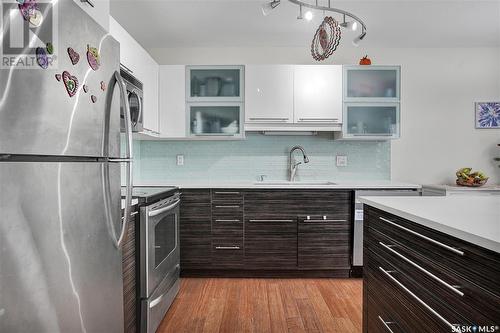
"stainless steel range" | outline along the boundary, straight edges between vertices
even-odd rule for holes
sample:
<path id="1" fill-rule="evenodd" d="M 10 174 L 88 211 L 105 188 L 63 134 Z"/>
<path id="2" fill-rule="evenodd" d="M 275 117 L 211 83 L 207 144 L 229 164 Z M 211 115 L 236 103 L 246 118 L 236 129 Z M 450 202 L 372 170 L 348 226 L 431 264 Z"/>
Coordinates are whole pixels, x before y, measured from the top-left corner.
<path id="1" fill-rule="evenodd" d="M 179 214 L 180 194 L 177 188 L 134 188 L 134 194 L 142 205 L 140 209 L 139 246 L 139 261 L 140 273 L 139 277 L 140 293 L 140 332 L 145 333 L 154 333 L 158 327 L 176 296 L 179 290 L 180 284 Z"/>

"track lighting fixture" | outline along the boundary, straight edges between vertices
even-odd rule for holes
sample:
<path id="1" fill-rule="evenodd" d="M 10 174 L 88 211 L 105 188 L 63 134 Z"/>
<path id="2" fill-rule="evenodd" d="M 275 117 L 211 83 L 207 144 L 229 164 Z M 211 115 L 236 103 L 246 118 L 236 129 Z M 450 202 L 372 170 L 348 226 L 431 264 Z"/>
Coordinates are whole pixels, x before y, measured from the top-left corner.
<path id="1" fill-rule="evenodd" d="M 279 0 L 271 0 L 273 1 L 265 2 L 262 6 L 262 12 L 264 16 L 266 16 L 282 2 Z"/>
<path id="2" fill-rule="evenodd" d="M 328 2 L 323 5 L 321 4 L 322 0 L 314 0 L 314 4 L 309 0 L 287 0 L 290 2 L 299 6 L 299 14 L 297 19 L 305 19 L 309 21 L 313 19 L 314 15 L 312 10 L 316 10 L 324 13 L 327 12 L 339 14 L 343 16 L 343 22 L 339 24 L 339 26 L 352 31 L 356 31 L 360 25 L 363 32 L 353 40 L 353 43 L 356 47 L 365 37 L 367 32 L 367 28 L 363 21 L 355 15 L 342 9 L 331 7 L 331 0 L 323 0 L 323 2 Z M 262 10 L 264 15 L 267 15 L 282 2 L 280 0 L 271 0 L 273 1 L 268 1 L 262 5 Z M 303 8 L 307 8 L 310 9 L 303 14 Z"/>

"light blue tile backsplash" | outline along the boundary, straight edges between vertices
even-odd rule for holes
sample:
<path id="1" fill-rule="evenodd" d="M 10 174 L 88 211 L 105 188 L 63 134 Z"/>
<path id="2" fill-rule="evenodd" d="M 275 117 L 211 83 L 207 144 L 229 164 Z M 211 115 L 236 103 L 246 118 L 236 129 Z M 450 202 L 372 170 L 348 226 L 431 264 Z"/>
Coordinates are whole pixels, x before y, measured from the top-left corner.
<path id="1" fill-rule="evenodd" d="M 390 142 L 368 142 L 334 141 L 330 134 L 315 136 L 268 136 L 252 133 L 244 141 L 136 141 L 134 147 L 136 160 L 134 169 L 135 184 L 154 183 L 170 183 L 194 181 L 254 181 L 262 174 L 267 175 L 267 180 L 283 180 L 287 179 L 288 151 L 295 145 L 302 145 L 309 155 L 310 163 L 298 167 L 297 180 L 330 180 L 335 181 L 370 180 L 390 180 Z M 336 167 L 335 155 L 348 155 L 348 167 Z M 176 157 L 180 154 L 185 156 L 185 166 L 176 166 Z M 296 152 L 298 160 L 301 152 Z"/>

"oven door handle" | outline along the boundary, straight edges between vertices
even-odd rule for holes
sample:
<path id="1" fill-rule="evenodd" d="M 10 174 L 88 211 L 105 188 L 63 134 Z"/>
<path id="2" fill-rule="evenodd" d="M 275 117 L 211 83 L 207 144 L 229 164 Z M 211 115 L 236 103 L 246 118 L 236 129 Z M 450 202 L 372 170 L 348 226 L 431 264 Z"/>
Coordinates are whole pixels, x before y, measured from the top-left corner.
<path id="1" fill-rule="evenodd" d="M 148 212 L 148 216 L 151 217 L 153 217 L 163 213 L 176 207 L 180 203 L 180 199 L 177 199 L 174 203 L 168 206 L 155 210 Z"/>

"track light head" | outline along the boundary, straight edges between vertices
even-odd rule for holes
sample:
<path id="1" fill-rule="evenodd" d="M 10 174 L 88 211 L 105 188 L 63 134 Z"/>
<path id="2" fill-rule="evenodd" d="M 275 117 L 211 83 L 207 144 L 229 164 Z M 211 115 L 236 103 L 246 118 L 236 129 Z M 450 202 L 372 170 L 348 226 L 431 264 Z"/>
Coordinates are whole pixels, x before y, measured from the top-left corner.
<path id="1" fill-rule="evenodd" d="M 362 30 L 364 31 L 352 41 L 353 45 L 357 47 L 358 45 L 359 47 L 359 43 L 363 40 L 366 35 L 366 31 Z"/>
<path id="2" fill-rule="evenodd" d="M 358 27 L 358 22 L 356 21 L 355 20 L 346 22 L 346 16 L 344 13 L 343 17 L 343 21 L 340 25 L 340 26 L 349 30 L 356 31 Z"/>
<path id="3" fill-rule="evenodd" d="M 280 4 L 280 0 L 273 0 L 271 1 L 266 1 L 262 6 L 262 12 L 264 16 L 265 16 L 269 15 L 272 10 L 276 8 Z"/>

